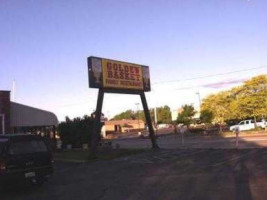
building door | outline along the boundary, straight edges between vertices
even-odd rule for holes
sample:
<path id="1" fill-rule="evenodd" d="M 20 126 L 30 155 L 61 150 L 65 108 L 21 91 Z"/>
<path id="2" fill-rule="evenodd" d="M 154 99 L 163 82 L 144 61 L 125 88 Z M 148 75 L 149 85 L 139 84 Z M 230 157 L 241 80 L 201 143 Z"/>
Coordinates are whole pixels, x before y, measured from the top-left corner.
<path id="1" fill-rule="evenodd" d="M 121 132 L 121 126 L 119 125 L 115 125 L 115 132 Z"/>
<path id="2" fill-rule="evenodd" d="M 4 114 L 0 114 L 0 134 L 5 134 L 5 115 Z"/>

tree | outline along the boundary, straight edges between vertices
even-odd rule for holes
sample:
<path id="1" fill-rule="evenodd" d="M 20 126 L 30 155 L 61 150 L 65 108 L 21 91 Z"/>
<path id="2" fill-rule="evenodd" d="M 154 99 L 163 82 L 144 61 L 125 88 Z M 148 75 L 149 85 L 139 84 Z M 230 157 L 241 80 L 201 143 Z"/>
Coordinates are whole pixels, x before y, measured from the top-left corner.
<path id="1" fill-rule="evenodd" d="M 231 117 L 230 116 L 231 113 L 229 109 L 230 105 L 232 99 L 231 92 L 227 91 L 222 91 L 224 92 L 220 92 L 216 95 L 211 95 L 204 99 L 201 106 L 201 110 L 207 110 L 213 113 L 213 122 L 219 124 L 220 128 L 220 132 L 222 132 L 222 125 L 226 123 L 224 122 Z"/>
<path id="2" fill-rule="evenodd" d="M 261 118 L 267 115 L 267 75 L 260 75 L 251 79 L 247 81 L 242 85 L 229 90 L 210 95 L 202 101 L 201 110 L 207 110 L 213 113 L 213 118 L 212 122 L 220 124 L 220 128 L 226 121 L 235 121 L 239 120 L 246 119 L 253 117 L 256 123 L 256 118 Z"/>
<path id="3" fill-rule="evenodd" d="M 126 110 L 126 111 L 114 116 L 113 119 L 115 120 L 130 119 L 136 119 L 137 117 L 137 113 L 136 113 L 132 110 Z"/>
<path id="4" fill-rule="evenodd" d="M 193 116 L 197 113 L 196 112 L 193 106 L 191 105 L 184 104 L 186 105 L 182 106 L 183 111 L 178 115 L 177 119 L 177 123 L 182 123 L 188 126 L 191 122 L 192 123 Z"/>
<path id="5" fill-rule="evenodd" d="M 201 122 L 206 123 L 211 123 L 214 117 L 213 114 L 213 112 L 209 110 L 205 109 L 206 110 L 201 110 L 200 117 Z"/>
<path id="6" fill-rule="evenodd" d="M 157 118 L 158 123 L 162 123 L 167 124 L 171 123 L 172 119 L 171 121 L 171 114 L 170 107 L 166 105 L 162 107 L 158 107 L 157 110 Z M 154 109 L 153 110 L 154 112 Z M 154 117 L 154 114 L 153 115 Z"/>
<path id="7" fill-rule="evenodd" d="M 246 81 L 244 85 L 240 88 L 240 91 L 237 97 L 236 109 L 241 113 L 243 118 L 247 118 L 252 117 L 254 118 L 255 125 L 256 127 L 256 118 L 262 117 L 263 116 L 267 114 L 267 75 L 261 75 L 256 77 L 255 77 L 250 80 Z"/>
<path id="8" fill-rule="evenodd" d="M 137 119 L 139 118 L 141 120 L 146 121 L 144 111 L 142 110 L 138 111 L 128 110 L 123 112 L 119 114 L 118 114 L 113 117 L 113 120 L 132 119 Z M 157 107 L 157 115 L 158 123 L 170 123 L 171 121 L 171 114 L 170 107 L 166 105 L 162 107 Z M 150 115 L 153 122 L 154 119 L 154 109 L 150 109 Z"/>

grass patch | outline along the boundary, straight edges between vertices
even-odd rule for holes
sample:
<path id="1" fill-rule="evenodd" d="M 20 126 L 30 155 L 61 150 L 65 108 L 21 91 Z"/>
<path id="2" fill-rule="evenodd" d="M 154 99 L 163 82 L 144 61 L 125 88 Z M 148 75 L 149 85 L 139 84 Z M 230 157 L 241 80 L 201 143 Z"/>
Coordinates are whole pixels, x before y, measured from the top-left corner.
<path id="1" fill-rule="evenodd" d="M 190 132 L 188 132 L 184 133 L 184 136 L 187 137 L 206 136 L 215 137 L 219 137 L 224 136 L 222 137 L 231 136 L 235 136 L 236 134 L 232 131 L 224 131 L 221 133 L 220 134 L 219 130 L 213 131 L 209 131 L 207 130 L 205 134 L 204 131 Z M 260 129 L 255 129 L 251 130 L 241 131 L 239 135 L 242 136 L 246 136 L 258 134 L 267 134 L 267 131 L 263 129 L 259 128 Z M 174 135 L 176 135 L 181 136 L 180 132 Z"/>
<path id="2" fill-rule="evenodd" d="M 239 136 L 254 135 L 259 133 L 264 134 L 266 134 L 267 132 L 267 131 L 266 131 L 262 129 L 260 130 L 253 130 L 241 131 L 239 135 Z M 225 132 L 224 132 L 220 135 L 225 136 L 233 136 L 237 135 L 233 132 L 229 131 Z"/>
<path id="3" fill-rule="evenodd" d="M 94 155 L 91 154 L 89 150 L 66 150 L 59 152 L 55 152 L 54 155 L 54 159 L 59 161 L 86 162 L 100 160 L 109 160 L 118 158 L 142 153 L 151 151 L 152 150 L 144 149 L 105 149 L 101 150 L 97 150 L 99 151 Z"/>
<path id="4" fill-rule="evenodd" d="M 88 151 L 80 150 L 62 150 L 64 151 L 56 152 L 55 152 L 53 156 L 55 160 L 60 160 L 64 161 L 65 160 L 82 161 L 86 160 L 88 157 L 89 153 Z"/>

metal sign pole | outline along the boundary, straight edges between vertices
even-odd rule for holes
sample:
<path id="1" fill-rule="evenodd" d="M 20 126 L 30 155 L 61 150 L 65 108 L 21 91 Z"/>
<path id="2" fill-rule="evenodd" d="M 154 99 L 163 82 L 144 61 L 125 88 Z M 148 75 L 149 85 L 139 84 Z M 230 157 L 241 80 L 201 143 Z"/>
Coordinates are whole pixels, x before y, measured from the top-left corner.
<path id="1" fill-rule="evenodd" d="M 151 118 L 148 107 L 146 99 L 145 94 L 144 92 L 141 92 L 140 95 L 143 106 L 144 111 L 146 119 L 147 124 L 149 129 L 149 134 L 151 141 L 153 150 L 154 149 L 159 149 L 159 146 L 157 144 L 154 131 L 151 120 Z"/>
<path id="2" fill-rule="evenodd" d="M 97 146 L 100 140 L 101 122 L 102 108 L 104 96 L 104 91 L 101 89 L 99 89 L 97 104 L 95 114 L 94 125 L 92 134 L 91 143 L 91 153 L 94 154 L 95 154 L 96 150 L 97 150 Z"/>

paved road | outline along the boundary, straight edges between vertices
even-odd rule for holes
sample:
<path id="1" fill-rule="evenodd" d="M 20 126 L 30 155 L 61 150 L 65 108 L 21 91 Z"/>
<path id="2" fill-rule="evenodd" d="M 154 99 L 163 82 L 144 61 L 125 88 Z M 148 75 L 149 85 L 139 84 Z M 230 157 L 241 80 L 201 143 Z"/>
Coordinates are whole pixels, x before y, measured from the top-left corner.
<path id="1" fill-rule="evenodd" d="M 235 200 L 254 200 L 267 199 L 267 149 L 242 149 L 244 150 L 224 149 L 178 149 L 174 150 L 161 150 L 154 152 L 149 152 L 138 155 L 122 158 L 110 161 L 101 161 L 93 163 L 80 164 L 64 163 L 60 162 L 56 163 L 56 169 L 55 173 L 47 183 L 41 188 L 34 188 L 23 186 L 14 190 L 1 192 L 0 197 L 1 200 L 75 200 L 136 200 L 153 200 L 163 200 L 173 199 L 190 200 L 194 199 L 199 200 Z"/>
<path id="2" fill-rule="evenodd" d="M 158 143 L 160 147 L 165 149 L 188 148 L 236 148 L 235 143 L 235 137 L 218 137 L 220 136 L 214 137 L 209 136 L 189 137 L 184 137 L 184 142 L 183 144 L 181 136 L 173 135 L 169 135 L 162 137 L 158 138 Z M 239 136 L 239 148 L 258 148 L 267 147 L 267 134 L 260 134 L 262 135 L 250 136 Z M 132 138 L 130 139 L 113 140 L 113 145 L 119 144 L 121 148 L 150 148 L 151 144 L 149 139 L 144 139 Z"/>

